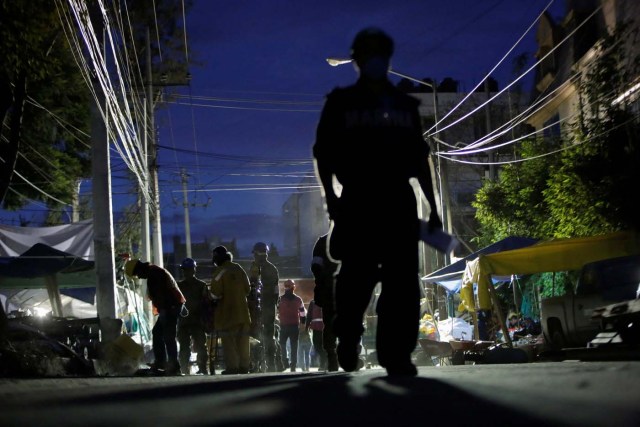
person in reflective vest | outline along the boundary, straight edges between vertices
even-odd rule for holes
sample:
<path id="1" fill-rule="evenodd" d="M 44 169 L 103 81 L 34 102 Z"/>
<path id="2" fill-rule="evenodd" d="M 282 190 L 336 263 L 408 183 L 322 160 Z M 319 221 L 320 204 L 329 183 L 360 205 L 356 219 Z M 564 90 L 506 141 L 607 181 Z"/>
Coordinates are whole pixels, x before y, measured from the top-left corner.
<path id="1" fill-rule="evenodd" d="M 284 293 L 280 298 L 278 304 L 278 315 L 280 327 L 280 334 L 279 338 L 283 365 L 285 369 L 289 367 L 292 373 L 296 371 L 299 333 L 300 329 L 305 327 L 306 313 L 303 301 L 298 295 L 294 293 L 296 285 L 294 281 L 290 279 L 284 282 Z M 290 357 L 287 359 L 287 342 L 289 342 L 290 350 Z"/>

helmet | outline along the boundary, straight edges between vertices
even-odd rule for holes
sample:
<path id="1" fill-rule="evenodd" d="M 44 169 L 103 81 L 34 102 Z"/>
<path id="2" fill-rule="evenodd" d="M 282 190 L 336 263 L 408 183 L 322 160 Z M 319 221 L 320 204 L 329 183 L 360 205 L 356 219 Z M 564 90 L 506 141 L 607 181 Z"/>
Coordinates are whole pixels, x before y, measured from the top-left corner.
<path id="1" fill-rule="evenodd" d="M 127 261 L 126 262 L 124 266 L 125 274 L 130 277 L 133 277 L 135 268 L 137 265 L 139 260 L 134 258 Z"/>
<path id="2" fill-rule="evenodd" d="M 195 260 L 191 258 L 185 258 L 182 262 L 180 266 L 180 268 L 186 269 L 187 268 L 196 268 L 197 264 Z"/>
<path id="3" fill-rule="evenodd" d="M 224 246 L 221 245 L 216 247 L 212 250 L 212 253 L 215 255 L 223 256 L 227 255 L 228 251 L 228 249 Z"/>
<path id="4" fill-rule="evenodd" d="M 253 253 L 268 253 L 269 251 L 269 247 L 266 243 L 262 242 L 256 242 L 253 248 Z"/>
<path id="5" fill-rule="evenodd" d="M 290 279 L 287 279 L 284 283 L 284 289 L 287 290 L 295 290 L 295 288 L 296 286 L 294 281 Z"/>
<path id="6" fill-rule="evenodd" d="M 369 27 L 358 32 L 351 46 L 351 57 L 355 59 L 364 56 L 369 56 L 373 54 L 380 54 L 388 58 L 392 56 L 394 49 L 394 43 L 391 37 L 382 30 L 376 27 Z"/>

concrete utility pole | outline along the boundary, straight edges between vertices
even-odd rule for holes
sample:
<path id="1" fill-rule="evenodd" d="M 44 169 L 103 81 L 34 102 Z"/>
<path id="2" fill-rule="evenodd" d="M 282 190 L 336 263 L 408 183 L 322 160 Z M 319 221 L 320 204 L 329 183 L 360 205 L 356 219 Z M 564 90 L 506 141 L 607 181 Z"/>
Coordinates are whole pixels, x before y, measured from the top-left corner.
<path id="1" fill-rule="evenodd" d="M 91 145 L 92 159 L 93 231 L 95 262 L 97 279 L 96 290 L 97 314 L 100 319 L 101 341 L 106 342 L 112 341 L 121 334 L 116 321 L 117 312 L 115 295 L 116 290 L 114 236 L 112 216 L 111 179 L 109 148 L 109 144 L 106 131 L 107 109 L 102 88 L 96 86 L 97 102 L 104 107 L 105 115 L 101 116 L 97 103 L 92 104 L 91 115 L 91 129 L 92 141 Z M 102 35 L 102 30 L 97 33 Z M 103 37 L 101 43 L 105 42 Z"/>
<path id="2" fill-rule="evenodd" d="M 149 182 L 149 178 L 147 174 L 143 174 L 142 177 L 143 182 L 142 187 L 139 192 L 139 200 L 141 216 L 141 235 L 140 250 L 140 256 L 143 261 L 151 261 L 151 256 L 150 229 L 149 202 L 146 195 L 150 194 Z M 150 139 L 149 134 L 147 107 L 147 103 L 144 103 L 144 127 L 141 133 L 144 137 L 144 143 L 141 145 L 143 152 L 141 156 L 143 163 L 144 171 L 149 171 L 148 151 L 145 143 Z"/>
<path id="3" fill-rule="evenodd" d="M 187 189 L 188 177 L 186 169 L 182 168 L 181 172 L 183 195 L 184 220 L 185 222 L 185 235 L 186 255 L 188 258 L 192 258 L 191 241 L 190 227 L 189 210 L 189 205 Z"/>
<path id="4" fill-rule="evenodd" d="M 163 267 L 163 257 L 160 204 L 157 164 L 156 139 L 154 113 L 153 84 L 153 80 L 151 58 L 150 33 L 148 26 L 146 35 L 147 53 L 146 57 L 147 61 L 147 103 L 148 125 L 148 138 L 147 142 L 148 152 L 151 161 L 149 169 L 149 173 L 152 197 L 151 206 L 154 212 L 153 219 L 153 263 L 159 266 Z"/>

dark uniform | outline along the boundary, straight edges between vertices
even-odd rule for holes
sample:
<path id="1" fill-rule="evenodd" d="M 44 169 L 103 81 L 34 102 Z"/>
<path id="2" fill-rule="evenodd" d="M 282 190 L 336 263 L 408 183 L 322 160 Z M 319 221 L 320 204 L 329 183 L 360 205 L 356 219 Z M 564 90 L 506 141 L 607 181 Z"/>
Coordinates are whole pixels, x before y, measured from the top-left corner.
<path id="1" fill-rule="evenodd" d="M 158 314 L 155 324 L 152 330 L 152 339 L 154 358 L 154 366 L 170 375 L 181 375 L 176 339 L 178 318 L 185 302 L 185 298 L 172 275 L 163 267 L 133 259 L 128 261 L 125 265 L 125 271 L 128 276 L 141 278 L 147 280 L 147 295 Z"/>
<path id="2" fill-rule="evenodd" d="M 277 306 L 279 295 L 279 273 L 275 265 L 268 260 L 268 252 L 269 248 L 266 244 L 259 242 L 254 247 L 254 257 L 255 259 L 250 268 L 249 277 L 251 283 L 260 281 L 262 285 L 261 296 L 261 306 L 263 343 L 265 356 L 265 370 L 271 372 L 279 371 L 283 370 L 280 360 L 279 344 L 275 340 L 275 323 Z"/>
<path id="3" fill-rule="evenodd" d="M 376 283 L 381 282 L 382 288 L 377 307 L 378 321 L 376 344 L 379 363 L 392 375 L 416 375 L 416 369 L 410 358 L 417 344 L 420 309 L 419 259 L 419 222 L 416 196 L 409 180 L 416 177 L 431 206 L 434 224 L 441 224 L 436 212 L 428 160 L 429 147 L 423 138 L 418 100 L 398 90 L 387 78 L 389 59 L 393 50 L 393 41 L 380 30 L 370 29 L 360 33 L 354 42 L 352 56 L 363 73 L 354 85 L 333 90 L 327 97 L 318 126 L 313 152 L 319 177 L 323 186 L 328 212 L 334 224 L 329 239 L 330 256 L 342 263 L 336 279 L 336 316 L 334 326 L 339 342 L 337 351 L 340 364 L 347 372 L 357 369 L 357 351 L 363 331 L 363 317 Z M 343 185 L 339 199 L 333 187 L 333 176 Z"/>
<path id="4" fill-rule="evenodd" d="M 180 362 L 183 373 L 189 373 L 189 361 L 191 354 L 191 343 L 197 355 L 196 361 L 199 369 L 197 373 L 207 374 L 208 355 L 206 343 L 206 338 L 203 309 L 207 300 L 208 288 L 206 282 L 194 277 L 189 277 L 177 283 L 179 287 L 186 299 L 186 306 L 188 310 L 188 316 L 179 318 L 177 337 L 180 346 L 179 355 Z"/>

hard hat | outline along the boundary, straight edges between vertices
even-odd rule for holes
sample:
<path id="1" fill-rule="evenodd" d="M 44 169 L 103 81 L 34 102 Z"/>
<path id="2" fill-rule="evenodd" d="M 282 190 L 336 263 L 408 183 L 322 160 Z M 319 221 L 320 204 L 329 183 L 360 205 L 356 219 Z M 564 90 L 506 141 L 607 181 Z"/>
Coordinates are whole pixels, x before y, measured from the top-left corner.
<path id="1" fill-rule="evenodd" d="M 135 268 L 138 263 L 138 259 L 133 258 L 127 261 L 126 262 L 124 267 L 125 273 L 127 276 L 132 277 L 134 276 L 134 272 Z"/>
<path id="2" fill-rule="evenodd" d="M 394 51 L 394 43 L 391 37 L 382 30 L 376 27 L 369 27 L 358 32 L 351 46 L 351 57 L 355 59 L 364 55 L 369 56 L 376 54 L 384 55 L 387 59 L 391 57 Z"/>
<path id="3" fill-rule="evenodd" d="M 225 256 L 228 252 L 228 249 L 224 246 L 221 245 L 216 247 L 212 250 L 212 254 L 221 256 Z"/>
<path id="4" fill-rule="evenodd" d="M 284 289 L 287 290 L 291 289 L 295 290 L 295 283 L 293 280 L 289 279 L 287 279 L 284 283 Z"/>
<path id="5" fill-rule="evenodd" d="M 269 247 L 266 243 L 262 242 L 256 242 L 253 248 L 253 252 L 256 253 L 268 253 L 269 251 Z"/>
<path id="6" fill-rule="evenodd" d="M 180 266 L 180 267 L 184 269 L 187 268 L 196 268 L 197 264 L 195 260 L 191 258 L 185 258 L 182 262 Z"/>

